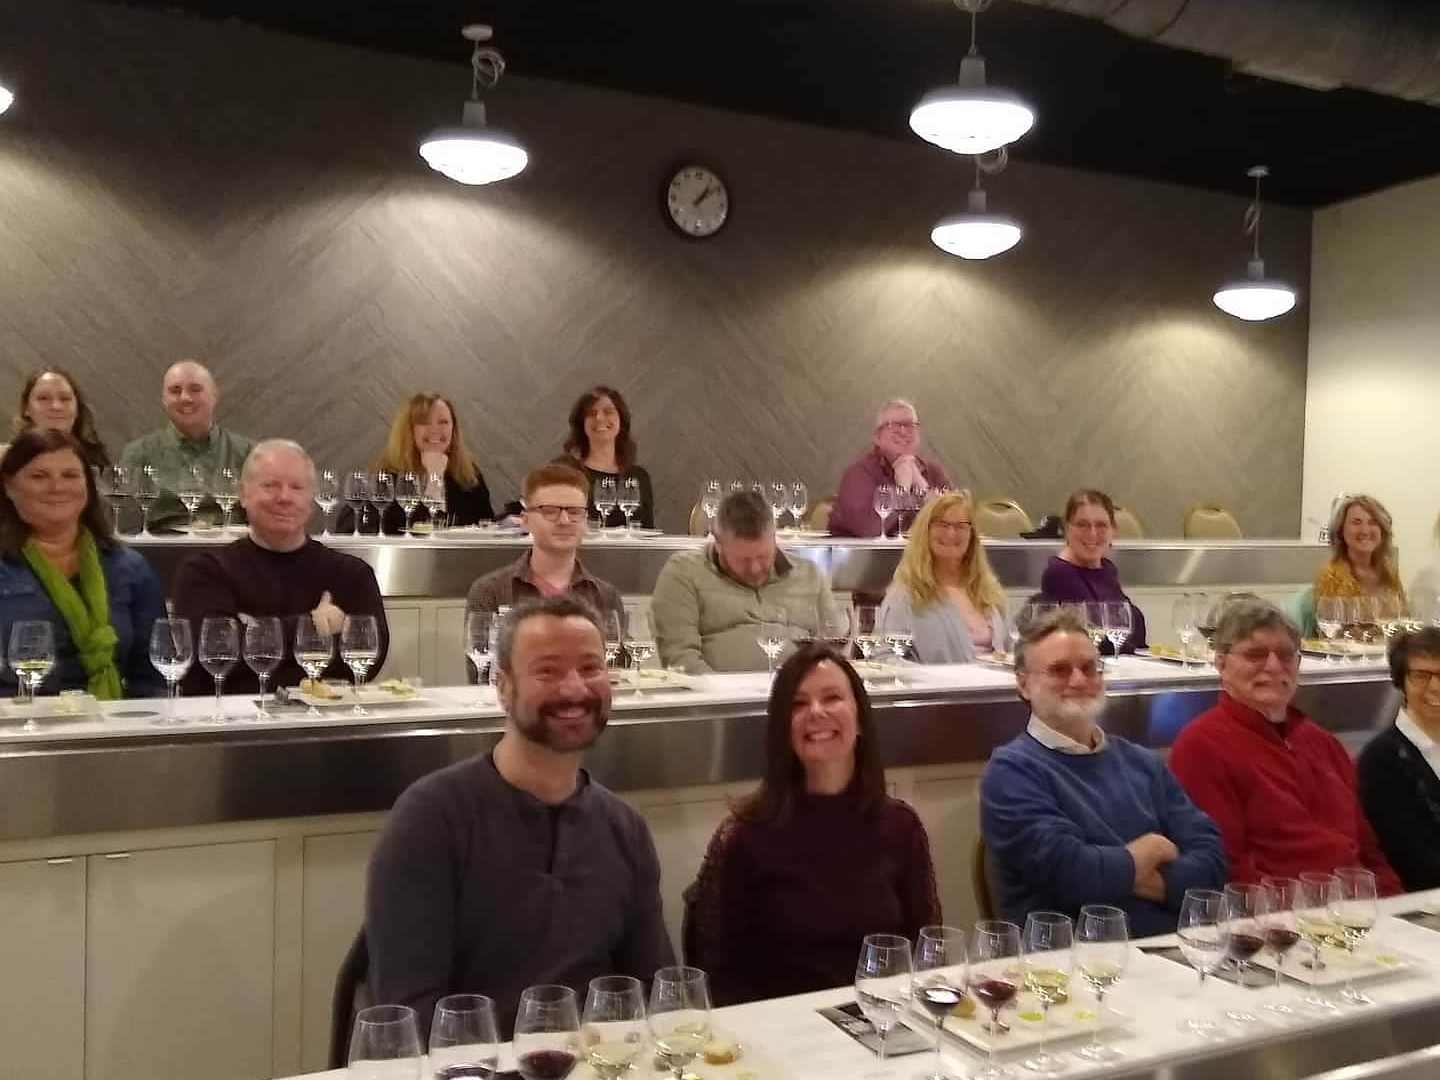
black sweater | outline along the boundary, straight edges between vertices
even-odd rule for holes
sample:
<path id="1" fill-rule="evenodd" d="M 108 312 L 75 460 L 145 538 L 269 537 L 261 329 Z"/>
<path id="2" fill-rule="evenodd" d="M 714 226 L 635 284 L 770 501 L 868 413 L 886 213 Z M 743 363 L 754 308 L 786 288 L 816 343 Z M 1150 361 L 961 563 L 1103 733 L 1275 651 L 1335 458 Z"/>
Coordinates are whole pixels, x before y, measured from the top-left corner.
<path id="1" fill-rule="evenodd" d="M 1358 759 L 1358 787 L 1365 813 L 1376 832 L 1385 855 L 1401 879 L 1407 892 L 1440 888 L 1440 779 L 1411 741 L 1393 725 L 1372 739 Z"/>

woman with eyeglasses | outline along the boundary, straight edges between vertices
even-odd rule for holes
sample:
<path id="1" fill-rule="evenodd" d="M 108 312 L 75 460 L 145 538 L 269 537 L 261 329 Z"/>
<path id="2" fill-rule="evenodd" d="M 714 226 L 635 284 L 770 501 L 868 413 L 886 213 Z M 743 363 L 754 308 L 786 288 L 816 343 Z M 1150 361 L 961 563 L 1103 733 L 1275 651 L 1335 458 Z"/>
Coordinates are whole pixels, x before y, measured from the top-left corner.
<path id="1" fill-rule="evenodd" d="M 1080 489 L 1067 499 L 1064 515 L 1064 546 L 1058 555 L 1050 559 L 1041 577 L 1041 599 L 1065 604 L 1118 602 L 1128 604 L 1131 611 L 1131 632 L 1120 648 L 1120 653 L 1132 653 L 1147 646 L 1147 631 L 1143 611 L 1124 593 L 1115 564 L 1109 558 L 1115 534 L 1115 510 L 1113 501 L 1106 493 L 1092 489 Z M 1115 651 L 1110 640 L 1101 643 L 1101 654 L 1113 655 Z"/>
<path id="2" fill-rule="evenodd" d="M 1007 648 L 1005 593 L 990 567 L 973 524 L 973 501 L 969 491 L 949 492 L 929 502 L 917 516 L 909 541 L 878 615 L 882 630 L 901 629 L 912 633 L 916 659 L 923 663 L 969 662 L 979 654 Z"/>

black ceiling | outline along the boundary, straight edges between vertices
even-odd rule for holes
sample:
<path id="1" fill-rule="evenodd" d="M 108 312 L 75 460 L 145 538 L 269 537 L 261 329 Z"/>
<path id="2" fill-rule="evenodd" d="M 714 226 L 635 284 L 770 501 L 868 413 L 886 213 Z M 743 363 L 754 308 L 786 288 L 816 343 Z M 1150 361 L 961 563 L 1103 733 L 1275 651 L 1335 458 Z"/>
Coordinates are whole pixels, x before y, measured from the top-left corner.
<path id="1" fill-rule="evenodd" d="M 379 0 L 115 0 L 247 22 L 345 43 L 466 63 L 468 47 L 457 32 L 464 22 L 492 22 L 512 74 L 586 83 L 903 139 L 914 139 L 906 122 L 911 105 L 926 89 L 953 81 L 968 40 L 968 19 L 948 0 Z M 1323 92 L 1236 74 L 1225 61 L 1140 42 L 1088 19 L 1003 0 L 980 18 L 980 46 L 989 63 L 990 81 L 1019 91 L 1037 107 L 1038 125 L 1011 150 L 1022 159 L 1245 193 L 1247 166 L 1268 163 L 1267 199 L 1299 206 L 1322 205 L 1440 171 L 1440 109 L 1348 89 Z"/>

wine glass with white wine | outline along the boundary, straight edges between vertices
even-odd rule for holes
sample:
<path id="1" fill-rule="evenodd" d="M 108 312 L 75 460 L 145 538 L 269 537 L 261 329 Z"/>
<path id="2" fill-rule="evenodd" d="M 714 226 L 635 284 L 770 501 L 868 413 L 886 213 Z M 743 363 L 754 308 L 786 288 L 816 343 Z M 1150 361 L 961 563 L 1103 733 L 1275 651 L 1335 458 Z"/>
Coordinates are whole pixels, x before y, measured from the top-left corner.
<path id="1" fill-rule="evenodd" d="M 368 715 L 368 711 L 360 703 L 360 686 L 364 682 L 370 667 L 379 659 L 379 630 L 375 616 L 367 614 L 346 615 L 342 627 L 340 648 L 341 658 L 351 671 L 354 697 L 353 714 L 359 716 Z"/>
<path id="2" fill-rule="evenodd" d="M 621 975 L 609 975 L 590 979 L 583 1012 L 581 1033 L 588 1063 L 600 1080 L 621 1080 L 645 1049 L 648 1035 L 644 987 L 637 978 Z"/>
<path id="3" fill-rule="evenodd" d="M 684 1068 L 694 1060 L 710 1037 L 711 1025 L 710 1016 L 711 1006 L 707 975 L 703 970 L 689 966 L 670 966 L 657 969 L 651 985 L 648 1025 L 657 1052 L 671 1070 L 673 1080 L 685 1080 Z"/>
<path id="4" fill-rule="evenodd" d="M 1075 929 L 1075 965 L 1081 977 L 1095 993 L 1097 1020 L 1089 1041 L 1076 1052 L 1088 1061 L 1109 1062 L 1123 1056 L 1120 1051 L 1101 1042 L 1098 1033 L 1098 1027 L 1104 1016 L 1106 995 L 1122 977 L 1128 965 L 1130 954 L 1128 920 L 1124 910 L 1111 905 L 1088 904 L 1081 907 Z"/>
<path id="5" fill-rule="evenodd" d="M 327 627 L 319 623 L 311 612 L 297 616 L 293 650 L 294 659 L 311 683 L 318 684 L 334 659 L 335 649 L 334 636 Z M 312 702 L 308 707 L 307 716 L 313 718 L 322 715 Z"/>

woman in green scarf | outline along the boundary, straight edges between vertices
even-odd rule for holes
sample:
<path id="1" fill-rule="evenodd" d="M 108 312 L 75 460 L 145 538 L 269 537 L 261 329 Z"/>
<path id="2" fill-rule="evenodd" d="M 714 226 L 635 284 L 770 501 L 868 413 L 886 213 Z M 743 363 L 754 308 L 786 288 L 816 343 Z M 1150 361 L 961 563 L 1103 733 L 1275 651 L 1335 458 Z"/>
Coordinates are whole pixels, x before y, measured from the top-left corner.
<path id="1" fill-rule="evenodd" d="M 20 434 L 0 459 L 0 645 L 8 645 L 12 624 L 21 621 L 49 621 L 54 637 L 57 663 L 37 693 L 54 694 L 64 690 L 86 690 L 102 700 L 161 695 L 164 684 L 147 659 L 152 622 L 165 612 L 162 586 L 147 560 L 115 538 L 79 442 L 66 432 L 32 429 Z M 7 668 L 0 678 L 0 696 L 14 696 L 17 688 L 13 671 Z"/>

